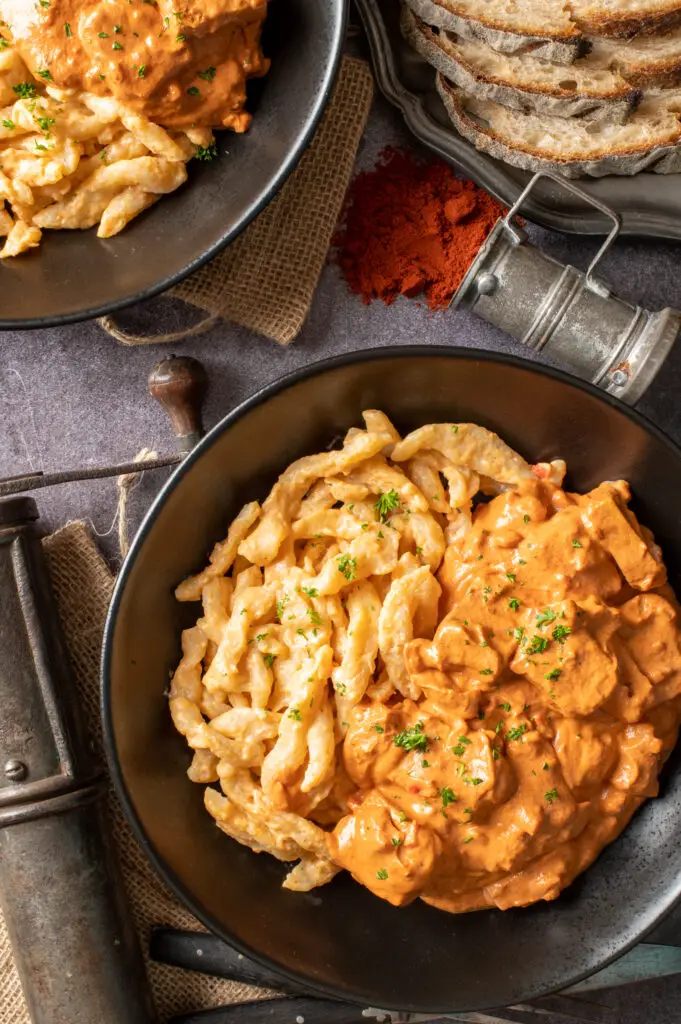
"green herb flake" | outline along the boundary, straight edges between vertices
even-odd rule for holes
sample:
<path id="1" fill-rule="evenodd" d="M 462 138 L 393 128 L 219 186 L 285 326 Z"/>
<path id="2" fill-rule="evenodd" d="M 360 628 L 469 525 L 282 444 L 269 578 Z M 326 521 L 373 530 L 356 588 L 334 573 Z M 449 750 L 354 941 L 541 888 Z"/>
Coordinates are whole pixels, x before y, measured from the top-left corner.
<path id="1" fill-rule="evenodd" d="M 36 88 L 32 83 L 22 82 L 12 87 L 14 92 L 21 98 L 28 98 L 36 96 Z"/>
<path id="2" fill-rule="evenodd" d="M 557 616 L 553 610 L 547 607 L 543 612 L 538 613 L 535 623 L 536 628 L 542 628 L 546 625 L 554 622 Z"/>
<path id="3" fill-rule="evenodd" d="M 112 49 L 118 51 L 122 50 L 124 48 L 123 47 L 118 41 L 114 41 L 112 44 Z"/>
<path id="4" fill-rule="evenodd" d="M 518 611 L 520 607 L 520 600 L 514 597 L 509 600 L 508 605 L 509 609 L 514 611 Z"/>
<path id="5" fill-rule="evenodd" d="M 581 548 L 582 546 L 581 542 L 577 539 L 573 539 L 572 543 L 572 547 L 575 548 Z"/>
<path id="6" fill-rule="evenodd" d="M 71 38 L 72 34 L 70 25 L 69 21 L 64 24 L 64 29 L 65 35 L 67 38 Z"/>
<path id="7" fill-rule="evenodd" d="M 357 563 L 355 558 L 347 554 L 343 554 L 338 560 L 337 569 L 348 581 L 353 581 L 356 577 Z"/>
<path id="8" fill-rule="evenodd" d="M 499 760 L 500 756 L 500 752 L 498 747 L 494 746 L 492 749 L 492 752 L 493 760 Z"/>
<path id="9" fill-rule="evenodd" d="M 194 96 L 199 96 L 200 94 L 200 90 L 195 86 L 190 86 L 186 91 L 187 95 Z"/>
<path id="10" fill-rule="evenodd" d="M 16 125 L 12 120 L 8 119 L 3 119 L 1 123 L 3 127 L 7 128 L 9 130 L 15 129 Z"/>
<path id="11" fill-rule="evenodd" d="M 205 70 L 198 73 L 198 77 L 207 82 L 212 82 L 215 77 L 216 73 L 216 69 L 214 66 L 210 66 Z"/>
<path id="12" fill-rule="evenodd" d="M 138 67 L 138 69 L 137 73 L 139 78 L 141 78 L 145 77 L 147 66 L 144 64 Z"/>
<path id="13" fill-rule="evenodd" d="M 507 712 L 511 712 L 511 706 L 510 702 L 504 702 L 497 705 L 498 708 Z"/>
<path id="14" fill-rule="evenodd" d="M 457 801 L 457 797 L 451 788 L 447 787 L 443 787 L 439 792 L 442 802 L 442 808 L 445 809 L 449 804 Z"/>
<path id="15" fill-rule="evenodd" d="M 549 770 L 549 766 L 548 762 L 544 762 L 542 766 L 542 769 L 546 771 Z"/>
<path id="16" fill-rule="evenodd" d="M 389 878 L 388 871 L 384 868 L 380 868 L 376 873 L 377 879 L 381 880 L 385 880 Z"/>
<path id="17" fill-rule="evenodd" d="M 553 629 L 552 636 L 555 641 L 562 645 L 571 634 L 571 628 L 563 625 L 558 625 Z"/>
<path id="18" fill-rule="evenodd" d="M 523 641 L 525 633 L 525 629 L 522 627 L 518 627 L 513 630 L 513 636 L 515 640 L 519 643 Z"/>
<path id="19" fill-rule="evenodd" d="M 385 522 L 389 514 L 399 507 L 399 496 L 395 488 L 380 494 L 374 506 L 381 522 Z"/>
<path id="20" fill-rule="evenodd" d="M 276 655 L 272 653 L 263 653 L 262 657 L 264 662 L 267 667 L 271 669 L 276 659 Z"/>
<path id="21" fill-rule="evenodd" d="M 302 718 L 301 713 L 298 707 L 291 707 L 288 713 L 288 718 L 297 722 L 301 722 Z"/>
<path id="22" fill-rule="evenodd" d="M 545 638 L 535 635 L 534 635 L 528 649 L 527 650 L 530 655 L 543 653 L 548 646 L 549 641 Z"/>
<path id="23" fill-rule="evenodd" d="M 545 679 L 551 681 L 555 681 L 559 679 L 561 675 L 561 670 L 557 668 L 550 672 L 545 674 Z"/>
<path id="24" fill-rule="evenodd" d="M 402 843 L 402 839 L 397 837 L 392 837 L 392 845 L 396 847 L 400 846 Z"/>
<path id="25" fill-rule="evenodd" d="M 556 787 L 552 787 L 554 788 L 544 794 L 544 799 L 551 805 L 555 800 L 559 799 L 559 795 Z"/>
<path id="26" fill-rule="evenodd" d="M 418 722 L 412 727 L 402 731 L 395 735 L 393 742 L 394 745 L 408 751 L 419 750 L 425 753 L 428 751 L 430 741 L 424 732 L 424 727 L 422 722 Z"/>
<path id="27" fill-rule="evenodd" d="M 524 735 L 528 730 L 527 724 L 523 723 L 522 724 L 510 730 L 506 734 L 506 739 L 510 741 L 522 741 Z"/>
<path id="28" fill-rule="evenodd" d="M 384 727 L 379 724 L 374 724 L 374 728 L 377 733 L 384 733 Z"/>
<path id="29" fill-rule="evenodd" d="M 507 579 L 511 582 L 515 582 L 516 580 L 516 576 L 515 574 L 511 572 L 507 572 L 506 575 Z"/>
<path id="30" fill-rule="evenodd" d="M 424 768 L 429 768 L 430 766 L 430 762 L 424 759 L 425 760 L 422 760 L 421 765 Z"/>
<path id="31" fill-rule="evenodd" d="M 526 525 L 527 524 L 530 522 L 530 516 L 527 514 L 526 513 L 523 517 L 523 521 Z"/>
<path id="32" fill-rule="evenodd" d="M 468 836 L 463 840 L 463 844 L 465 845 L 471 842 L 474 838 L 474 836 Z"/>

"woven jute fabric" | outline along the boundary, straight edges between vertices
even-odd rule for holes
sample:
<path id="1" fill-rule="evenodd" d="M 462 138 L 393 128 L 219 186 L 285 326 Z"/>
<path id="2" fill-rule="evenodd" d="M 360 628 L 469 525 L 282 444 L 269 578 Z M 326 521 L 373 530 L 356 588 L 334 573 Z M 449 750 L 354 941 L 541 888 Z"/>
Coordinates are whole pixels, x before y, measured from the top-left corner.
<path id="1" fill-rule="evenodd" d="M 104 623 L 113 584 L 113 578 L 82 523 L 72 523 L 46 539 L 44 545 L 59 614 L 87 727 L 99 757 L 104 761 L 99 703 L 99 661 Z M 173 896 L 154 872 L 128 826 L 113 790 L 110 786 L 107 798 L 109 820 L 114 843 L 117 849 L 142 948 L 146 956 L 151 925 L 160 925 L 204 931 L 201 925 Z M 148 962 L 148 971 L 159 1014 L 163 1020 L 174 1014 L 266 997 L 269 992 L 156 963 Z M 5 925 L 0 913 L 0 1024 L 31 1024 L 15 966 Z"/>
<path id="2" fill-rule="evenodd" d="M 333 93 L 312 141 L 292 175 L 277 196 L 242 234 L 216 257 L 169 293 L 207 312 L 208 318 L 190 329 L 166 335 L 140 335 L 127 333 L 110 316 L 100 321 L 101 326 L 125 345 L 176 341 L 202 332 L 222 317 L 286 345 L 296 337 L 306 319 L 343 202 L 373 97 L 373 79 L 367 62 L 347 56 L 343 58 Z"/>

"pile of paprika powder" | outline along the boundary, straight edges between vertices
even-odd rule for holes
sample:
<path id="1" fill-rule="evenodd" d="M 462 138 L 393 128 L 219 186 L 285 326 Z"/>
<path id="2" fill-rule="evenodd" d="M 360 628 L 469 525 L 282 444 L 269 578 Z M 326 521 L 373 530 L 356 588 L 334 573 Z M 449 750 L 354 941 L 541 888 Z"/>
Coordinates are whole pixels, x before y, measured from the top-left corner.
<path id="1" fill-rule="evenodd" d="M 366 304 L 377 298 L 390 305 L 400 293 L 410 298 L 423 294 L 430 309 L 435 310 L 447 307 L 476 255 L 498 218 L 506 213 L 504 207 L 471 181 L 459 179 L 448 165 L 439 159 L 424 161 L 408 150 L 389 147 L 381 155 L 374 169 L 357 175 L 350 185 L 339 228 L 334 238 L 335 256 L 351 291 L 361 296 Z"/>

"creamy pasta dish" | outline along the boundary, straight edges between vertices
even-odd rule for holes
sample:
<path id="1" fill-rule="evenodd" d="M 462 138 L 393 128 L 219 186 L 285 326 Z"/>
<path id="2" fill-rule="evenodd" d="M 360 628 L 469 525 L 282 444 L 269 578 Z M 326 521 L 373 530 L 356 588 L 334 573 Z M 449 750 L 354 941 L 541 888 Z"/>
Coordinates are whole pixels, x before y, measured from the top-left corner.
<path id="1" fill-rule="evenodd" d="M 204 805 L 222 831 L 242 844 L 291 864 L 284 886 L 303 891 L 330 881 L 343 868 L 379 897 L 399 906 L 419 897 L 448 912 L 521 906 L 554 898 L 619 834 L 644 800 L 657 794 L 659 769 L 676 741 L 681 693 L 681 638 L 677 608 L 658 546 L 628 508 L 628 484 L 606 481 L 585 495 L 563 490 L 564 462 L 530 465 L 492 432 L 470 423 L 429 424 L 401 437 L 383 412 L 364 412 L 365 428 L 349 430 L 341 448 L 301 458 L 286 469 L 262 504 L 252 501 L 242 509 L 200 573 L 178 585 L 177 599 L 202 603 L 202 616 L 182 636 L 182 657 L 169 690 L 171 719 L 194 752 L 188 777 L 204 787 Z"/>
<path id="2" fill-rule="evenodd" d="M 244 109 L 247 78 L 265 74 L 269 66 L 260 49 L 260 35 L 267 8 L 262 0 L 0 0 L 0 237 L 5 238 L 0 257 L 14 256 L 39 244 L 43 229 L 98 227 L 99 237 L 114 236 L 135 216 L 186 180 L 189 159 L 210 160 L 217 154 L 212 130 L 219 127 L 245 132 L 251 117 Z"/>

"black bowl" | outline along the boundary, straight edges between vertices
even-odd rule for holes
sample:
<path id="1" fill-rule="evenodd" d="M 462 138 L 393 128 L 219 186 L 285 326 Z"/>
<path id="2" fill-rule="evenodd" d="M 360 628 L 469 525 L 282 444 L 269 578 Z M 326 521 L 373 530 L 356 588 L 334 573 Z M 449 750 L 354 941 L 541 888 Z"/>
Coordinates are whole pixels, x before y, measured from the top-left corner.
<path id="1" fill-rule="evenodd" d="M 35 251 L 0 265 L 0 329 L 44 327 L 100 316 L 163 291 L 199 267 L 240 233 L 282 186 L 306 148 L 326 104 L 339 62 L 347 12 L 347 0 L 271 0 L 263 41 L 265 52 L 273 61 L 267 77 L 249 83 L 249 108 L 255 116 L 251 127 L 243 136 L 228 132 L 218 133 L 220 158 L 206 164 L 190 163 L 188 182 L 131 223 L 120 235 L 110 239 L 97 239 L 95 230 L 46 232 L 41 246 Z"/>
<path id="2" fill-rule="evenodd" d="M 284 868 L 272 858 L 251 853 L 219 832 L 202 806 L 202 788 L 187 781 L 188 750 L 170 722 L 164 691 L 179 656 L 179 630 L 196 618 L 196 607 L 175 603 L 173 585 L 205 563 L 207 553 L 243 501 L 263 496 L 278 474 L 293 458 L 322 449 L 360 419 L 362 408 L 382 407 L 403 431 L 438 419 L 472 421 L 491 427 L 530 460 L 567 459 L 570 485 L 586 490 L 604 479 L 627 478 L 634 488 L 636 513 L 653 529 L 667 559 L 672 583 L 681 594 L 681 452 L 657 429 L 623 405 L 573 378 L 515 359 L 454 350 L 421 347 L 358 353 L 313 366 L 261 391 L 218 424 L 172 476 L 146 518 L 119 578 L 107 623 L 103 659 L 103 717 L 110 764 L 124 807 L 144 848 L 173 889 L 207 926 L 250 957 L 317 992 L 370 1006 L 438 1013 L 508 1005 L 564 988 L 600 968 L 635 943 L 669 910 L 681 892 L 681 773 L 674 755 L 664 770 L 661 798 L 646 803 L 625 832 L 558 900 L 524 909 L 453 916 L 419 903 L 395 910 L 344 875 L 306 896 L 280 889 Z"/>

